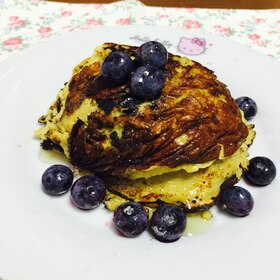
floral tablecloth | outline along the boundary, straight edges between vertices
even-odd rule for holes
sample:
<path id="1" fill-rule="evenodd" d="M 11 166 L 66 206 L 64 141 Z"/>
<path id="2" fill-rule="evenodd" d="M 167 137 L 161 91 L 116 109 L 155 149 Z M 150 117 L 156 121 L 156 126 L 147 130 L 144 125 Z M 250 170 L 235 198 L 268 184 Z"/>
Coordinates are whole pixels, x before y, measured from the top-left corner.
<path id="1" fill-rule="evenodd" d="M 230 38 L 234 40 L 275 58 L 280 61 L 280 9 L 268 10 L 244 10 L 222 9 L 178 8 L 149 7 L 136 0 L 131 0 L 115 2 L 111 4 L 73 4 L 50 2 L 38 0 L 0 0 L 0 62 L 14 53 L 43 41 L 51 37 L 60 35 L 74 30 L 96 28 L 103 26 L 126 25 L 151 25 L 170 26 L 192 30 L 198 30 Z"/>

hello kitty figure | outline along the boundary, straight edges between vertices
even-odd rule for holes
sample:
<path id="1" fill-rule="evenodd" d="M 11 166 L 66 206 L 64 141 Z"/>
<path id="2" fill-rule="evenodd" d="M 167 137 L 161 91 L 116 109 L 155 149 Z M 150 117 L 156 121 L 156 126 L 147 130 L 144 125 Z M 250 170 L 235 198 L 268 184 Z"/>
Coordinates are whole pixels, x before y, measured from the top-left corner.
<path id="1" fill-rule="evenodd" d="M 198 37 L 191 38 L 187 38 L 181 37 L 183 38 L 180 38 L 179 46 L 178 47 L 179 51 L 186 55 L 199 55 L 205 52 L 206 47 L 206 43 L 204 38 L 196 38 Z"/>

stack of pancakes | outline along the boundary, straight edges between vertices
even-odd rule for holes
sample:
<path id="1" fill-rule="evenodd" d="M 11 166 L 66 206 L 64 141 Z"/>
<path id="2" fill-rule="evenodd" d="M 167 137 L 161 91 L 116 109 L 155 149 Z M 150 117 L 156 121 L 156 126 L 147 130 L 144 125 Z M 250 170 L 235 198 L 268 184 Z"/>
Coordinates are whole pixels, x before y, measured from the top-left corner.
<path id="1" fill-rule="evenodd" d="M 102 177 L 108 190 L 106 201 L 107 208 L 114 210 L 122 201 L 131 200 L 155 207 L 163 202 L 183 206 L 189 213 L 208 208 L 214 204 L 222 186 L 230 186 L 238 180 L 248 165 L 248 149 L 255 136 L 252 125 L 248 125 L 226 86 L 217 79 L 213 72 L 200 64 L 185 57 L 169 54 L 168 62 L 163 68 L 165 79 L 165 84 L 161 94 L 157 99 L 150 101 L 136 100 L 130 93 L 129 82 L 117 85 L 112 84 L 103 78 L 100 72 L 102 61 L 112 51 L 123 51 L 130 55 L 137 67 L 137 47 L 107 43 L 97 47 L 92 56 L 86 59 L 74 68 L 70 81 L 60 90 L 56 99 L 47 113 L 38 120 L 43 126 L 34 133 L 41 140 L 42 148 L 57 150 L 65 154 L 71 163 L 81 170 L 86 170 Z"/>

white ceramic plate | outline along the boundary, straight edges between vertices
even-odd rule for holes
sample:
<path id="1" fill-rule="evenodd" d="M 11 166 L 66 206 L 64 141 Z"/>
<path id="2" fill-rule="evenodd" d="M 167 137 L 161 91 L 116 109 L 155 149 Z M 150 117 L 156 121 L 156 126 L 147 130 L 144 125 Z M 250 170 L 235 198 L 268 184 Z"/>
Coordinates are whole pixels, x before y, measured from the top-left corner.
<path id="1" fill-rule="evenodd" d="M 59 197 L 50 197 L 42 192 L 40 184 L 41 174 L 49 165 L 58 161 L 44 158 L 40 152 L 39 141 L 33 138 L 33 132 L 37 127 L 37 120 L 47 109 L 59 89 L 70 77 L 72 68 L 91 53 L 98 44 L 108 41 L 138 45 L 147 40 L 159 40 L 165 43 L 171 52 L 193 54 L 192 58 L 202 63 L 215 71 L 219 79 L 228 85 L 234 97 L 245 95 L 251 96 L 259 105 L 259 112 L 253 121 L 256 125 L 257 137 L 254 144 L 250 149 L 251 156 L 264 155 L 271 158 L 280 170 L 280 130 L 279 126 L 280 114 L 280 64 L 274 60 L 224 38 L 177 29 L 148 27 L 138 27 L 99 29 L 69 34 L 41 44 L 15 55 L 0 65 L 0 126 L 1 130 L 0 161 L 1 168 L 0 185 L 0 278 L 9 280 L 116 279 L 229 279 L 279 279 L 280 225 L 279 217 L 280 209 L 280 191 L 279 176 L 270 186 L 263 188 L 247 187 L 244 181 L 239 183 L 251 191 L 255 199 L 255 208 L 247 218 L 234 218 L 224 215 L 213 209 L 212 227 L 208 231 L 192 236 L 184 236 L 177 242 L 170 244 L 163 244 L 153 239 L 146 233 L 135 239 L 128 239 L 118 236 L 111 227 L 112 214 L 102 207 L 95 210 L 86 212 L 75 209 L 69 202 L 69 194 Z"/>

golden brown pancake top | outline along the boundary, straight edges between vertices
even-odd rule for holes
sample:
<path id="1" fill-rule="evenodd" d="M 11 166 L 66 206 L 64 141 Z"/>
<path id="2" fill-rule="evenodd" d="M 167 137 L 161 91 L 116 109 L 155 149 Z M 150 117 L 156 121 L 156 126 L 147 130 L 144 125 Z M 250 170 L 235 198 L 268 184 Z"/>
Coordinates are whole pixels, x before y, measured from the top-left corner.
<path id="1" fill-rule="evenodd" d="M 99 110 L 89 115 L 87 123 L 78 119 L 72 130 L 69 141 L 70 161 L 78 167 L 100 173 L 106 173 L 123 174 L 127 169 L 144 170 L 152 166 L 167 166 L 172 168 L 185 163 L 201 163 L 216 159 L 221 155 L 221 149 L 224 156 L 229 156 L 235 152 L 244 141 L 248 134 L 247 126 L 243 123 L 240 111 L 226 86 L 218 80 L 212 71 L 198 63 L 184 60 L 178 56 L 169 53 L 168 63 L 163 67 L 165 78 L 165 85 L 160 96 L 153 101 L 145 102 L 136 99 L 130 94 L 129 82 L 116 86 L 105 80 L 100 73 L 101 62 L 96 62 L 85 66 L 72 77 L 69 86 L 69 92 L 66 102 L 64 115 L 71 114 L 78 108 L 85 99 L 89 99 L 98 104 Z M 138 48 L 129 46 L 108 43 L 104 45 L 104 49 L 117 50 L 123 50 L 133 58 L 137 57 L 136 53 Z M 121 128 L 121 134 L 116 131 L 116 127 Z M 137 66 L 137 58 L 135 62 Z"/>

